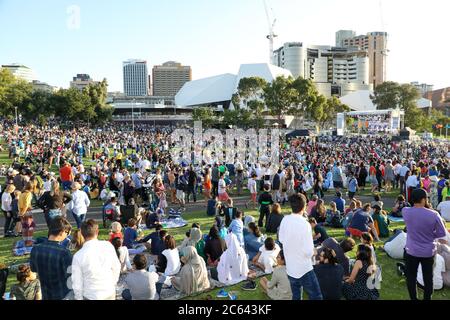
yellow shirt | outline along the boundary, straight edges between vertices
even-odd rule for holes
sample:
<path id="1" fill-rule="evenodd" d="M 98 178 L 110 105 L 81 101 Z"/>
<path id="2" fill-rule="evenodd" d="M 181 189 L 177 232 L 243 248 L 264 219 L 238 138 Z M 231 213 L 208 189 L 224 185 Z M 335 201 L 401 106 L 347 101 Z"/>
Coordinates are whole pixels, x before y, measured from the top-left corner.
<path id="1" fill-rule="evenodd" d="M 21 216 L 26 214 L 28 210 L 31 210 L 32 208 L 31 201 L 32 203 L 32 193 L 28 191 L 26 191 L 22 193 L 21 194 L 18 201 L 19 215 L 21 215 Z"/>

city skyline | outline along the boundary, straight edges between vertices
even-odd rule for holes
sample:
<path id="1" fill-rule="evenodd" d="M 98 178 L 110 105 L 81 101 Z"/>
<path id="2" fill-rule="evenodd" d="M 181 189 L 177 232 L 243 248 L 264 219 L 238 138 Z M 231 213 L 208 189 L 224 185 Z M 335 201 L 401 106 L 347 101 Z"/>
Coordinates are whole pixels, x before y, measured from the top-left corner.
<path id="1" fill-rule="evenodd" d="M 268 40 L 264 37 L 269 33 L 262 0 L 236 1 L 191 1 L 171 0 L 162 2 L 150 1 L 134 1 L 132 6 L 121 1 L 49 1 L 31 2 L 23 0 L 0 0 L 0 46 L 0 64 L 20 63 L 34 69 L 38 79 L 51 85 L 67 88 L 74 74 L 87 73 L 95 80 L 108 79 L 110 91 L 123 91 L 122 62 L 129 59 L 146 59 L 149 67 L 173 60 L 192 67 L 192 79 L 198 79 L 224 73 L 236 73 L 241 63 L 267 63 Z M 275 48 L 281 47 L 284 42 L 295 41 L 316 45 L 335 45 L 335 31 L 343 29 L 355 30 L 358 36 L 373 31 L 386 31 L 389 35 L 388 46 L 390 50 L 387 65 L 387 80 L 408 83 L 414 81 L 433 84 L 436 90 L 450 85 L 447 75 L 450 71 L 450 64 L 446 58 L 446 52 L 450 50 L 450 44 L 444 41 L 445 29 L 444 25 L 446 8 L 450 10 L 450 4 L 436 0 L 429 0 L 426 7 L 418 0 L 381 1 L 377 0 L 366 0 L 364 5 L 355 0 L 338 1 L 326 0 L 317 3 L 289 0 L 272 0 L 271 5 L 277 19 Z M 404 19 L 397 18 L 403 11 Z"/>

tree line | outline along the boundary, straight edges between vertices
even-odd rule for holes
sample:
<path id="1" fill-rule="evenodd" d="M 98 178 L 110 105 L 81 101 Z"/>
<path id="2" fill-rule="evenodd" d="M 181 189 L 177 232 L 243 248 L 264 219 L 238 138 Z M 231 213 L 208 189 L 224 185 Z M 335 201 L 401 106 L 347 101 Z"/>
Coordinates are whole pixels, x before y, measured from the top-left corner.
<path id="1" fill-rule="evenodd" d="M 193 114 L 194 120 L 201 120 L 205 126 L 226 127 L 233 126 L 247 128 L 251 127 L 259 129 L 265 125 L 265 116 L 273 116 L 281 122 L 285 116 L 291 115 L 306 120 L 313 120 L 318 130 L 334 123 L 337 113 L 350 111 L 349 107 L 341 103 L 339 99 L 335 97 L 327 98 L 318 92 L 313 82 L 307 79 L 279 76 L 271 82 L 259 77 L 251 77 L 241 79 L 238 85 L 237 91 L 232 97 L 232 108 L 219 112 L 210 107 L 202 107 L 194 109 Z"/>
<path id="2" fill-rule="evenodd" d="M 60 89 L 55 92 L 50 92 L 43 90 L 34 90 L 32 84 L 22 79 L 16 77 L 8 70 L 4 68 L 0 70 L 0 115 L 8 119 L 13 119 L 15 116 L 15 107 L 23 120 L 30 121 L 32 120 L 37 121 L 41 124 L 46 124 L 49 118 L 55 117 L 64 121 L 85 122 L 89 122 L 95 124 L 102 124 L 111 119 L 113 111 L 112 107 L 106 104 L 108 83 L 105 78 L 102 82 L 90 84 L 82 90 L 76 88 Z"/>

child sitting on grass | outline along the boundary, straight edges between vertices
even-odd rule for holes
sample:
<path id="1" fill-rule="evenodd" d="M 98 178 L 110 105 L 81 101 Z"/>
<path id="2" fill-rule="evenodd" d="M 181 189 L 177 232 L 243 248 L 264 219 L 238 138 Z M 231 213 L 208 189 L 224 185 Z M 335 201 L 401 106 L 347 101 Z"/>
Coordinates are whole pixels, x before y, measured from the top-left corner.
<path id="1" fill-rule="evenodd" d="M 329 237 L 325 228 L 317 223 L 316 219 L 312 217 L 308 219 L 309 224 L 310 223 L 313 233 L 313 237 L 314 245 L 317 246 L 321 245 L 325 240 L 329 238 Z"/>
<path id="2" fill-rule="evenodd" d="M 111 225 L 111 229 L 109 241 L 112 243 L 115 238 L 119 238 L 123 240 L 122 227 L 120 223 L 118 222 L 113 222 Z"/>
<path id="3" fill-rule="evenodd" d="M 269 237 L 265 240 L 264 245 L 265 246 L 261 246 L 257 255 L 253 259 L 253 264 L 260 268 L 267 274 L 271 274 L 273 271 L 273 267 L 277 265 L 277 257 L 281 249 L 275 242 L 273 238 Z"/>
<path id="4" fill-rule="evenodd" d="M 270 281 L 264 276 L 260 281 L 260 285 L 264 293 L 265 293 L 273 300 L 292 300 L 292 293 L 289 280 L 287 274 L 286 269 L 286 265 L 283 250 L 281 250 L 277 257 L 277 266 L 274 268 L 272 277 Z"/>

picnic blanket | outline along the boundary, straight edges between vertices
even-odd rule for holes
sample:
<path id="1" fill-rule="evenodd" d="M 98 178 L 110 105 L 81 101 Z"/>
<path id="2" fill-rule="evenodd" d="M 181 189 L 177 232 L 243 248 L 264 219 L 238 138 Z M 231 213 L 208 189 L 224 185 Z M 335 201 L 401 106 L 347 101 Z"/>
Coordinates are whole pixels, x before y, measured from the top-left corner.
<path id="1" fill-rule="evenodd" d="M 20 240 L 16 242 L 13 248 L 13 255 L 16 256 L 20 256 L 29 255 L 31 252 L 33 247 L 32 246 L 28 247 L 25 246 L 24 240 Z M 33 239 L 33 243 L 35 242 Z"/>
<path id="2" fill-rule="evenodd" d="M 181 217 L 180 217 L 173 219 L 163 218 L 161 219 L 161 223 L 164 229 L 172 229 L 185 227 L 189 223 Z M 145 224 L 141 224 L 139 227 L 139 229 L 144 230 L 148 230 L 147 226 Z"/>
<path id="3" fill-rule="evenodd" d="M 391 222 L 396 223 L 400 223 L 404 222 L 404 219 L 402 218 L 395 217 L 388 215 L 388 218 Z"/>

